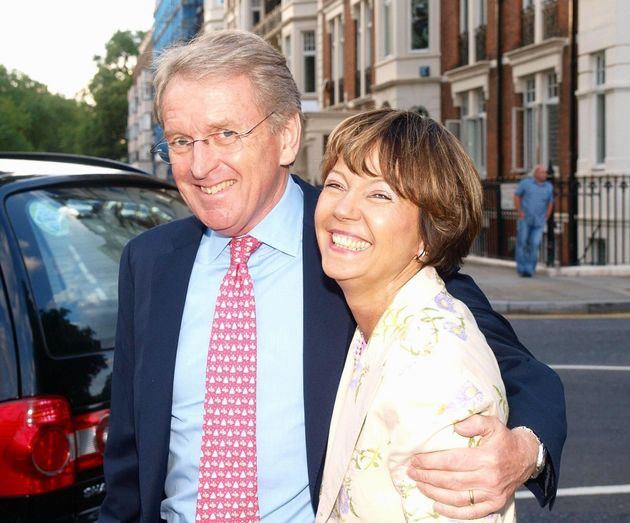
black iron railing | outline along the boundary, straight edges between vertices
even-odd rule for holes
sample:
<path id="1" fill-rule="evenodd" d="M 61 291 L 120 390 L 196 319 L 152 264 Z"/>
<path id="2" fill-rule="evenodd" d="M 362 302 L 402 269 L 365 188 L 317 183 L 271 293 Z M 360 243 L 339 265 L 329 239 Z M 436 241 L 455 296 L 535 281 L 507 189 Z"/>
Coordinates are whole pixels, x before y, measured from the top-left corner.
<path id="1" fill-rule="evenodd" d="M 539 260 L 549 265 L 618 265 L 630 263 L 630 174 L 617 175 L 595 175 L 568 180 L 551 180 L 554 186 L 554 212 L 547 225 L 541 248 Z M 482 230 L 472 246 L 471 253 L 475 255 L 513 260 L 516 242 L 517 213 L 511 204 L 511 199 L 516 182 L 499 182 L 487 179 L 484 184 L 484 202 Z"/>

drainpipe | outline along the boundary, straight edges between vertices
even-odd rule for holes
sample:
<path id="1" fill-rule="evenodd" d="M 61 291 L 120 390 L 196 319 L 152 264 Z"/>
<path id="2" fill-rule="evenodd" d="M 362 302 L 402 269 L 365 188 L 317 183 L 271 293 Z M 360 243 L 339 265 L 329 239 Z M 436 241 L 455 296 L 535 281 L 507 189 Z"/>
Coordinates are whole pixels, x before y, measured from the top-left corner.
<path id="1" fill-rule="evenodd" d="M 504 179 L 503 170 L 504 156 L 503 153 L 503 76 L 502 57 L 503 53 L 502 44 L 502 21 L 503 15 L 502 4 L 502 0 L 496 0 L 497 59 L 497 138 L 498 142 L 497 153 L 497 169 L 499 182 Z"/>
<path id="2" fill-rule="evenodd" d="M 496 0 L 495 7 L 496 35 L 496 54 L 497 70 L 496 81 L 497 91 L 496 95 L 497 105 L 497 116 L 496 120 L 497 130 L 496 134 L 497 138 L 497 166 L 496 195 L 498 250 L 499 257 L 503 257 L 507 255 L 506 242 L 501 203 L 501 183 L 504 177 L 503 172 L 504 157 L 503 152 L 503 69 L 502 59 L 503 55 L 502 44 L 502 22 L 503 15 L 502 4 L 502 0 Z"/>
<path id="3" fill-rule="evenodd" d="M 570 159 L 568 185 L 569 189 L 569 218 L 568 222 L 569 252 L 569 265 L 578 265 L 577 246 L 577 187 L 575 174 L 577 170 L 578 144 L 577 98 L 575 94 L 577 90 L 577 65 L 578 61 L 577 44 L 578 18 L 578 0 L 571 0 L 569 4 L 570 44 L 570 62 L 569 95 L 570 99 L 569 106 L 569 125 L 570 129 L 569 140 Z"/>

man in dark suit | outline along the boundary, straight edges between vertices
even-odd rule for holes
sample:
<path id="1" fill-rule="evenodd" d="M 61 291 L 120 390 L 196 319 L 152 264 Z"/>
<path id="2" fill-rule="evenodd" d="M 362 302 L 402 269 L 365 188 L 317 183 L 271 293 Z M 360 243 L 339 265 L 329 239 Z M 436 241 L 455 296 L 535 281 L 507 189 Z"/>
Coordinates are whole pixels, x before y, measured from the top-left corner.
<path id="1" fill-rule="evenodd" d="M 255 290 L 257 335 L 256 434 L 259 518 L 267 522 L 312 522 L 316 510 L 330 419 L 338 383 L 354 324 L 337 285 L 323 275 L 312 222 L 318 190 L 288 174 L 299 148 L 301 129 L 300 96 L 282 55 L 252 33 L 224 31 L 202 35 L 189 44 L 167 50 L 157 59 L 155 110 L 166 137 L 159 150 L 170 163 L 179 191 L 195 216 L 152 229 L 127 244 L 120 263 L 119 309 L 112 390 L 112 408 L 105 464 L 107 494 L 101 512 L 101 521 L 194 521 L 198 482 L 206 365 L 214 305 L 221 280 L 229 264 L 231 238 L 250 234 L 262 242 L 248 263 Z M 483 435 L 481 448 L 422 455 L 409 473 L 436 502 L 436 508 L 452 517 L 479 517 L 500 508 L 513 491 L 525 481 L 543 505 L 555 497 L 560 456 L 566 433 L 563 388 L 557 376 L 522 347 L 507 322 L 494 312 L 472 279 L 456 273 L 447 278 L 448 291 L 468 304 L 497 357 L 510 401 L 509 430 L 493 418 L 471 418 L 457 431 Z"/>

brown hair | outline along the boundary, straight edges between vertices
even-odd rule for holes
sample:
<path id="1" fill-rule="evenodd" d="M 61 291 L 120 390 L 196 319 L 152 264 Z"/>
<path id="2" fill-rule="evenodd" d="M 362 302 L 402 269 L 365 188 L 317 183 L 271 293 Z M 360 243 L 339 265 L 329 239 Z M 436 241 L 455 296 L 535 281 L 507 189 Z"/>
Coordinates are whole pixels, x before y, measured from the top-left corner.
<path id="1" fill-rule="evenodd" d="M 453 272 L 461 264 L 480 228 L 482 203 L 482 187 L 474 164 L 456 137 L 438 122 L 410 111 L 379 109 L 358 114 L 341 122 L 330 135 L 322 163 L 321 171 L 323 181 L 339 159 L 352 171 L 360 176 L 382 176 L 398 195 L 416 204 L 420 209 L 420 231 L 426 253 L 421 259 L 421 264 L 434 266 L 444 276 Z M 371 164 L 373 152 L 378 154 L 378 165 Z"/>
<path id="2" fill-rule="evenodd" d="M 287 121 L 288 117 L 296 113 L 301 116 L 301 97 L 294 80 L 287 66 L 285 57 L 262 38 L 248 31 L 234 30 L 204 32 L 187 43 L 179 43 L 162 51 L 154 61 L 155 70 L 154 85 L 155 90 L 154 109 L 156 120 L 162 125 L 161 105 L 165 89 L 172 78 L 177 75 L 199 80 L 212 77 L 228 79 L 244 75 L 250 80 L 255 94 L 254 103 L 261 108 L 262 115 L 274 112 L 270 119 L 274 132 Z"/>

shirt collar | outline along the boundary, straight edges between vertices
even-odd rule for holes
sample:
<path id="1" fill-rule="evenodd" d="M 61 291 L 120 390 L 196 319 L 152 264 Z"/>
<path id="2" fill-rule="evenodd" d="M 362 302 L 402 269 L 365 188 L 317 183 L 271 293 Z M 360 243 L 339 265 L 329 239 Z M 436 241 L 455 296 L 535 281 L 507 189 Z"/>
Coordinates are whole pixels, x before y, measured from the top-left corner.
<path id="1" fill-rule="evenodd" d="M 264 244 L 293 257 L 298 256 L 302 243 L 304 203 L 302 189 L 289 177 L 284 193 L 280 200 L 261 222 L 254 227 L 249 233 Z M 206 227 L 202 240 L 205 262 L 212 262 L 224 251 L 231 239 Z"/>

